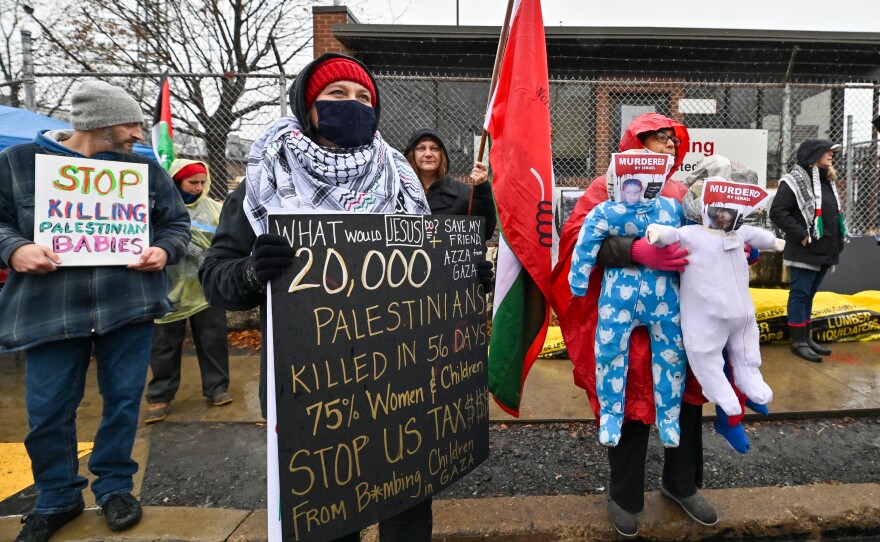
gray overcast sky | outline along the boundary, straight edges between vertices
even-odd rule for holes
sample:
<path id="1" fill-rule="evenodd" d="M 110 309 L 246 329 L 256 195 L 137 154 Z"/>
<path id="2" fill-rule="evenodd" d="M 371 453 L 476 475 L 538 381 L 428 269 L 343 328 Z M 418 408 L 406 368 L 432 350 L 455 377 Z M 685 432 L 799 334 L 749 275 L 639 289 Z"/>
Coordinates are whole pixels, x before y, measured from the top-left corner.
<path id="1" fill-rule="evenodd" d="M 768 29 L 848 31 L 859 32 L 880 32 L 878 0 L 840 0 L 833 2 L 814 0 L 736 0 L 725 2 L 709 0 L 679 0 L 672 2 L 637 0 L 541 0 L 545 26 L 613 26 Z M 456 21 L 456 0 L 359 0 L 356 6 L 352 3 L 352 10 L 363 23 L 430 24 L 454 25 Z M 501 25 L 507 0 L 459 0 L 459 20 L 461 25 Z"/>

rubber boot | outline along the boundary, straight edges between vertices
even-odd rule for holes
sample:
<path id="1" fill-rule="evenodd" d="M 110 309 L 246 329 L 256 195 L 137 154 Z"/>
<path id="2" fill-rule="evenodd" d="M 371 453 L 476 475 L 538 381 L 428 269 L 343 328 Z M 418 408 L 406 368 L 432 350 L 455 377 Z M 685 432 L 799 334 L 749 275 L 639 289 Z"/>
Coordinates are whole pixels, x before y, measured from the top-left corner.
<path id="1" fill-rule="evenodd" d="M 822 362 L 822 358 L 814 352 L 807 342 L 806 338 L 807 326 L 791 326 L 790 324 L 789 328 L 791 344 L 791 351 L 799 357 L 808 361 L 817 363 Z"/>
<path id="2" fill-rule="evenodd" d="M 813 340 L 811 332 L 811 324 L 809 321 L 806 325 L 806 331 L 805 335 L 806 341 L 809 346 L 813 351 L 822 356 L 829 356 L 832 352 L 831 350 L 821 345 Z"/>

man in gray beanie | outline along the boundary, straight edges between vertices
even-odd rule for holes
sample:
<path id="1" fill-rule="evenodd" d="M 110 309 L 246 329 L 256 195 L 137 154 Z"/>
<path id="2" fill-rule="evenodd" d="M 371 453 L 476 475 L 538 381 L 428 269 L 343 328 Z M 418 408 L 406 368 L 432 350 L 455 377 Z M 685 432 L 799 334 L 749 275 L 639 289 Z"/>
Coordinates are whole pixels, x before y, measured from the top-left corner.
<path id="1" fill-rule="evenodd" d="M 74 91 L 71 98 L 71 123 L 74 129 L 67 140 L 63 140 L 63 145 L 87 157 L 103 151 L 120 151 L 131 152 L 134 144 L 143 139 L 141 125 L 143 121 L 143 114 L 139 105 L 125 90 L 102 81 L 91 81 L 80 84 Z"/>
<path id="2" fill-rule="evenodd" d="M 110 126 L 129 124 L 141 124 L 143 120 L 143 114 L 138 103 L 122 88 L 98 80 L 81 83 L 72 94 L 71 123 L 75 130 L 87 131 Z"/>
<path id="3" fill-rule="evenodd" d="M 131 457 L 150 353 L 154 320 L 173 309 L 167 297 L 166 265 L 176 263 L 185 252 L 189 237 L 189 215 L 169 176 L 155 161 L 130 152 L 134 143 L 140 140 L 143 117 L 139 104 L 123 89 L 98 81 L 80 84 L 72 95 L 71 113 L 73 130 L 39 132 L 33 142 L 12 146 L 0 153 L 0 263 L 11 268 L 8 282 L 0 292 L 0 351 L 24 350 L 26 355 L 26 404 L 30 431 L 24 441 L 40 495 L 15 542 L 47 542 L 58 529 L 84 512 L 83 492 L 89 481 L 78 473 L 76 411 L 84 395 L 84 378 L 93 352 L 96 360 L 104 411 L 88 466 L 95 477 L 91 489 L 109 528 L 116 531 L 138 523 L 142 514 L 141 505 L 131 493 L 138 465 Z M 35 156 L 46 155 L 145 164 L 148 171 L 149 205 L 149 243 L 136 263 L 123 266 L 64 266 L 60 255 L 34 242 Z M 82 225 L 103 226 L 85 216 Z"/>

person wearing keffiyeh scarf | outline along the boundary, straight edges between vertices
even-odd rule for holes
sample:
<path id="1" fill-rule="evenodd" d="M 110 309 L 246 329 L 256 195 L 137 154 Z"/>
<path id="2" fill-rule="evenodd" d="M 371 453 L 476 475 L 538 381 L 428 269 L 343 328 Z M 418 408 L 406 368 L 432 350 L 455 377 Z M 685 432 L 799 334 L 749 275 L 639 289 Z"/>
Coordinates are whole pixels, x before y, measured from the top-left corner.
<path id="1" fill-rule="evenodd" d="M 770 209 L 770 220 L 784 232 L 787 241 L 783 255 L 785 265 L 789 266 L 790 286 L 787 311 L 792 353 L 811 362 L 822 362 L 822 355 L 829 355 L 832 351 L 815 342 L 811 335 L 811 316 L 813 299 L 825 275 L 838 264 L 847 234 L 844 216 L 840 209 L 840 201 L 835 183 L 837 175 L 832 165 L 834 154 L 841 150 L 841 145 L 822 139 L 810 139 L 802 142 L 797 151 L 797 165 L 779 180 L 779 186 Z"/>
<path id="2" fill-rule="evenodd" d="M 199 277 L 208 303 L 230 310 L 248 310 L 260 305 L 262 337 L 266 337 L 266 283 L 294 263 L 294 252 L 287 239 L 267 232 L 268 209 L 279 208 L 301 213 L 346 212 L 431 214 L 421 184 L 404 156 L 385 142 L 378 131 L 381 103 L 378 85 L 368 68 L 354 58 L 328 52 L 315 60 L 299 73 L 290 89 L 289 102 L 294 115 L 278 119 L 255 141 L 249 154 L 245 179 L 226 199 L 212 244 L 199 271 Z M 430 541 L 432 520 L 431 503 L 430 499 L 380 523 L 380 540 Z M 267 348 L 264 342 L 261 351 L 260 401 L 262 414 L 266 418 Z M 357 541 L 359 533 L 353 533 L 337 540 Z"/>

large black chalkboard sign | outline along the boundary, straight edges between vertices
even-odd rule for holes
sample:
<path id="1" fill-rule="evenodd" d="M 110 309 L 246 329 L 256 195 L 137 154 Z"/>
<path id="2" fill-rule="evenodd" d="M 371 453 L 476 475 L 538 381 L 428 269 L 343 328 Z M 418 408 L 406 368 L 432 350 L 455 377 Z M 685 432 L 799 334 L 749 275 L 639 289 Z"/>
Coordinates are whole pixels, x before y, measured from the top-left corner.
<path id="1" fill-rule="evenodd" d="M 350 533 L 418 504 L 469 472 L 488 456 L 487 324 L 485 294 L 476 277 L 476 263 L 484 258 L 484 219 L 467 217 L 353 214 L 349 215 L 271 215 L 269 232 L 284 235 L 296 250 L 297 261 L 282 277 L 271 282 L 282 534 L 285 541 L 325 541 Z"/>

